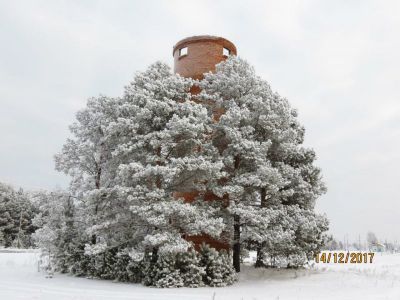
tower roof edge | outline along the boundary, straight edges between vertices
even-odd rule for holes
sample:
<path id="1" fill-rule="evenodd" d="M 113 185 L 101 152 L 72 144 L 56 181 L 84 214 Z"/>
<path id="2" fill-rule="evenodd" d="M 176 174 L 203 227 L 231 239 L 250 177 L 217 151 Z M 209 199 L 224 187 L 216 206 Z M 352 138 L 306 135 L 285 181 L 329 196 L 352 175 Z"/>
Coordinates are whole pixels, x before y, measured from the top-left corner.
<path id="1" fill-rule="evenodd" d="M 215 42 L 224 46 L 230 49 L 235 56 L 237 54 L 237 50 L 235 45 L 230 41 L 222 37 L 215 36 L 209 35 L 199 35 L 197 36 L 193 36 L 185 38 L 177 42 L 173 47 L 173 57 L 176 50 L 181 48 L 188 44 L 200 42 Z"/>

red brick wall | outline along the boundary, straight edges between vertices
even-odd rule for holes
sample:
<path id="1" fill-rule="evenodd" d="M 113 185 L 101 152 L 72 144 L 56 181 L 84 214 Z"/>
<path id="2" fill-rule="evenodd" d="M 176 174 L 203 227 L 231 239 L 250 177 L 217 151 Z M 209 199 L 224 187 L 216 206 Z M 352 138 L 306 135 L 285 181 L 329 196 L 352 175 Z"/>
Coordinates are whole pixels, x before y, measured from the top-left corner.
<path id="1" fill-rule="evenodd" d="M 221 37 L 205 36 L 196 36 L 184 39 L 178 42 L 173 48 L 174 66 L 174 72 L 179 74 L 184 77 L 190 77 L 194 79 L 202 79 L 204 73 L 215 71 L 215 65 L 227 58 L 227 56 L 223 55 L 223 47 L 229 50 L 231 55 L 237 55 L 237 50 L 233 43 Z M 206 235 L 199 236 L 188 236 L 184 237 L 189 241 L 192 241 L 197 251 L 201 244 L 205 243 L 219 250 L 224 249 L 229 250 L 229 244 L 212 238 Z M 175 197 L 183 197 L 187 202 L 191 202 L 200 194 L 196 191 L 181 193 L 175 193 Z M 229 199 L 225 198 L 221 199 L 211 193 L 207 193 L 203 196 L 205 201 L 222 200 L 227 205 Z M 221 109 L 214 109 L 214 118 L 217 122 L 223 112 Z M 187 47 L 187 55 L 180 56 L 180 49 L 184 48 Z M 200 92 L 199 87 L 193 87 L 191 93 L 196 94 Z"/>
<path id="2" fill-rule="evenodd" d="M 196 79 L 202 79 L 204 73 L 211 71 L 215 71 L 215 65 L 227 58 L 223 54 L 223 48 L 228 48 L 233 56 L 237 54 L 236 48 L 233 43 L 223 38 L 208 36 L 197 36 L 184 39 L 176 44 L 173 49 L 174 63 L 174 72 L 179 74 L 184 77 L 190 77 Z M 188 50 L 187 55 L 179 56 L 179 50 L 186 47 Z"/>

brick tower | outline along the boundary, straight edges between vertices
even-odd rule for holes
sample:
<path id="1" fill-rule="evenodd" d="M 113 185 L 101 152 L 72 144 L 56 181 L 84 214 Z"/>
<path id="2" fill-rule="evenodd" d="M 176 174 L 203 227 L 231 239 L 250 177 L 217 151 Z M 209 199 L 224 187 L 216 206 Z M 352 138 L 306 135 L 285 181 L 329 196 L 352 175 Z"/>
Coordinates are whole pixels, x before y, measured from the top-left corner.
<path id="1" fill-rule="evenodd" d="M 174 67 L 174 72 L 179 74 L 184 77 L 188 77 L 200 80 L 204 78 L 204 73 L 216 71 L 214 66 L 224 60 L 230 55 L 236 55 L 237 51 L 235 45 L 231 42 L 221 37 L 203 35 L 205 36 L 195 36 L 186 38 L 180 41 L 173 47 Z M 197 250 L 203 242 L 217 249 L 230 249 L 228 244 L 211 238 L 205 235 L 199 236 L 187 236 L 186 239 L 193 242 Z M 187 202 L 191 202 L 199 194 L 196 190 L 189 192 L 176 192 L 175 197 L 183 197 Z M 228 199 L 221 199 L 211 193 L 207 193 L 203 196 L 205 201 L 222 200 Z M 214 120 L 218 122 L 220 115 L 224 112 L 213 109 Z M 190 92 L 195 95 L 200 91 L 198 87 L 193 87 Z"/>
<path id="2" fill-rule="evenodd" d="M 204 73 L 211 71 L 215 71 L 215 65 L 224 60 L 230 55 L 236 55 L 237 51 L 235 45 L 231 42 L 221 37 L 209 36 L 194 36 L 192 37 L 186 38 L 180 41 L 173 47 L 174 67 L 174 72 L 179 74 L 184 77 L 190 77 L 194 79 L 202 79 Z"/>

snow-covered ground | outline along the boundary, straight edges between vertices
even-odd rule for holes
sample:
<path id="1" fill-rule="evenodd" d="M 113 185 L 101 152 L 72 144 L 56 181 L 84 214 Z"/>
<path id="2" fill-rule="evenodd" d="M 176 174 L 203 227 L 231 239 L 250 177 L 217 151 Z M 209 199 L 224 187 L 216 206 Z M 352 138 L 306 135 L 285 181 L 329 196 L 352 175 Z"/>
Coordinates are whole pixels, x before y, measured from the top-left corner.
<path id="1" fill-rule="evenodd" d="M 57 274 L 51 279 L 45 278 L 44 274 L 38 272 L 37 267 L 38 252 L 26 251 L 20 251 L 16 253 L 0 251 L 0 300 L 28 299 L 65 300 L 117 299 L 121 300 L 128 299 L 167 299 L 219 300 L 226 299 L 232 300 L 291 299 L 353 299 L 400 299 L 400 254 L 376 254 L 373 264 L 320 264 L 309 270 L 276 270 L 256 269 L 244 266 L 238 283 L 233 286 L 222 288 L 205 288 L 191 289 L 187 288 L 171 289 L 161 289 L 144 287 L 138 284 L 127 284 L 108 281 L 87 279 Z"/>

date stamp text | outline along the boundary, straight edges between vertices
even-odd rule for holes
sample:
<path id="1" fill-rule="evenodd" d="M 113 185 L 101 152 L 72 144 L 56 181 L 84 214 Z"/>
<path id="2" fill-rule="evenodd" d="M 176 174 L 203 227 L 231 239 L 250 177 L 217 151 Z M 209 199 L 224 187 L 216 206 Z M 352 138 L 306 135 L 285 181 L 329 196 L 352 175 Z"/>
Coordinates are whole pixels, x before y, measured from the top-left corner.
<path id="1" fill-rule="evenodd" d="M 354 264 L 367 263 L 365 264 L 371 263 L 369 264 L 373 263 L 374 253 L 372 252 L 322 252 L 315 255 L 315 262 L 318 263 L 335 263 L 344 264 L 349 263 Z"/>

